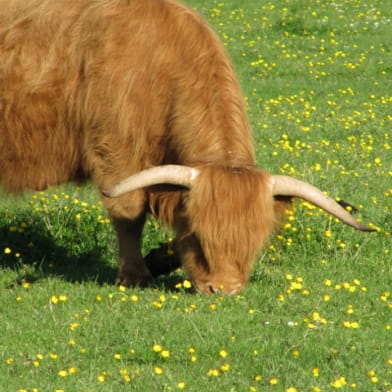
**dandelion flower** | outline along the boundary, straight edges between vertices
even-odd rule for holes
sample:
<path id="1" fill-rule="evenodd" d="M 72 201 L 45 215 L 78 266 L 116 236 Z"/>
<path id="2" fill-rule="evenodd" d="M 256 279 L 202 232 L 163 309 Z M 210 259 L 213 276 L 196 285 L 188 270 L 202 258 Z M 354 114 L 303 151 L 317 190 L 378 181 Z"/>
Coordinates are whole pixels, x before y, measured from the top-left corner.
<path id="1" fill-rule="evenodd" d="M 157 353 L 161 352 L 163 350 L 162 346 L 158 344 L 154 344 L 152 348 L 153 351 Z"/>
<path id="2" fill-rule="evenodd" d="M 183 286 L 185 289 L 189 289 L 192 288 L 192 283 L 190 281 L 186 280 L 183 281 Z"/>
<path id="3" fill-rule="evenodd" d="M 70 374 L 74 374 L 77 373 L 77 368 L 73 366 L 74 367 L 71 367 L 68 369 Z"/>
<path id="4" fill-rule="evenodd" d="M 207 372 L 207 376 L 214 377 L 218 377 L 219 375 L 220 374 L 218 369 L 211 369 Z"/>
<path id="5" fill-rule="evenodd" d="M 156 366 L 155 368 L 154 366 L 154 373 L 157 375 L 162 375 L 163 373 L 163 369 L 160 367 Z"/>
<path id="6" fill-rule="evenodd" d="M 223 372 L 228 372 L 230 369 L 231 368 L 230 364 L 226 363 L 224 364 L 220 367 L 220 370 Z"/>
<path id="7" fill-rule="evenodd" d="M 330 384 L 332 388 L 337 389 L 344 387 L 346 384 L 347 386 L 347 382 L 345 378 L 346 377 L 340 377 L 335 380 L 330 383 L 332 384 Z"/>
<path id="8" fill-rule="evenodd" d="M 277 385 L 279 382 L 278 378 L 274 377 L 273 377 L 268 380 L 268 381 L 270 385 Z"/>

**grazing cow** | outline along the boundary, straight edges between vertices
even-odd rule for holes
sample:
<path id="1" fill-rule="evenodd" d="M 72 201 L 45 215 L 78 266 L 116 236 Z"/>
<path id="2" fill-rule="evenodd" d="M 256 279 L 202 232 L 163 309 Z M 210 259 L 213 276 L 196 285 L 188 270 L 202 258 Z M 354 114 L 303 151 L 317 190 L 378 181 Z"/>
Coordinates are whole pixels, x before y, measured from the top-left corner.
<path id="1" fill-rule="evenodd" d="M 118 235 L 119 245 L 119 281 L 123 284 L 144 284 L 152 279 L 140 250 L 141 235 L 147 212 L 151 213 L 176 229 L 175 253 L 197 288 L 206 293 L 221 289 L 229 293 L 237 292 L 245 285 L 256 253 L 269 237 L 280 212 L 291 197 L 301 197 L 323 208 L 359 230 L 371 231 L 316 188 L 288 177 L 274 176 L 256 167 L 251 134 L 240 87 L 222 44 L 198 14 L 174 0 L 0 0 L 0 184 L 5 190 L 16 191 L 26 188 L 39 189 L 69 181 L 92 178 L 104 195 L 104 201 Z"/>

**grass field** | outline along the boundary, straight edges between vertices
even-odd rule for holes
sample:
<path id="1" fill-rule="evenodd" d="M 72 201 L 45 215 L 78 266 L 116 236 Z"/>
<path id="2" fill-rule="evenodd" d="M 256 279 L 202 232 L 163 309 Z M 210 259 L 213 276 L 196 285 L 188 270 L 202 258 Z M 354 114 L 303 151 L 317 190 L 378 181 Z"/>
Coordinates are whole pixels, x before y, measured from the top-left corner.
<path id="1" fill-rule="evenodd" d="M 225 43 L 238 73 L 248 104 L 259 166 L 272 172 L 289 174 L 313 183 L 333 196 L 341 198 L 359 209 L 358 216 L 378 229 L 375 234 L 357 233 L 304 202 L 298 202 L 283 231 L 273 238 L 268 248 L 260 252 L 247 289 L 239 296 L 203 296 L 194 292 L 181 271 L 159 280 L 156 289 L 126 289 L 115 285 L 117 243 L 97 193 L 90 184 L 80 188 L 71 185 L 19 197 L 0 196 L 0 390 L 8 392 L 184 391 L 267 391 L 304 392 L 333 391 L 392 392 L 392 239 L 392 9 L 386 0 L 281 0 L 215 1 L 187 0 L 206 17 Z M 151 219 L 146 226 L 143 245 L 145 253 L 171 234 Z"/>

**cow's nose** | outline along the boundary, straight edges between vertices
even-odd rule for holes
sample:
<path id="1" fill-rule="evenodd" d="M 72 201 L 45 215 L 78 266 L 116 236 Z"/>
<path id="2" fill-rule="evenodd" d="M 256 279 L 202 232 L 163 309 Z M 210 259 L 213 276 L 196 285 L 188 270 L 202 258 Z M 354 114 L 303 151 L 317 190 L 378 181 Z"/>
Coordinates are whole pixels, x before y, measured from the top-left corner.
<path id="1" fill-rule="evenodd" d="M 205 292 L 209 293 L 213 293 L 215 294 L 221 292 L 221 293 L 225 293 L 230 295 L 234 295 L 239 293 L 242 289 L 244 284 L 240 283 L 239 283 L 231 287 L 227 287 L 227 289 L 223 284 L 218 287 L 209 282 L 205 284 L 206 289 Z"/>
<path id="2" fill-rule="evenodd" d="M 212 293 L 217 293 L 219 290 L 219 288 L 213 287 L 215 286 L 211 283 L 206 283 L 207 292 Z"/>

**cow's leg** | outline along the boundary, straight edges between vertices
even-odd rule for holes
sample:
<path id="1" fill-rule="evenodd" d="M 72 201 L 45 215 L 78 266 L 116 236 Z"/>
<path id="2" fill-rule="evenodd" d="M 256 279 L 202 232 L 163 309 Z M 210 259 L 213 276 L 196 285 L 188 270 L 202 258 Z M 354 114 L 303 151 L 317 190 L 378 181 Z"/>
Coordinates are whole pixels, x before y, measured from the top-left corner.
<path id="1" fill-rule="evenodd" d="M 105 203 L 117 234 L 119 247 L 119 267 L 118 280 L 121 285 L 129 286 L 130 285 L 139 285 L 144 286 L 153 280 L 152 276 L 147 267 L 143 259 L 141 251 L 141 244 L 143 227 L 145 222 L 146 214 L 144 206 L 144 196 L 142 192 L 135 193 L 133 196 L 126 196 L 115 199 L 109 199 L 105 198 Z"/>
<path id="2" fill-rule="evenodd" d="M 127 286 L 136 284 L 139 285 L 144 286 L 152 281 L 152 276 L 147 267 L 143 259 L 141 252 L 141 238 L 145 217 L 143 216 L 135 220 L 131 220 L 120 218 L 113 218 L 113 224 L 117 233 L 119 246 L 119 269 L 118 280 L 121 285 Z"/>

